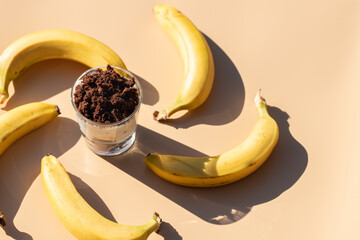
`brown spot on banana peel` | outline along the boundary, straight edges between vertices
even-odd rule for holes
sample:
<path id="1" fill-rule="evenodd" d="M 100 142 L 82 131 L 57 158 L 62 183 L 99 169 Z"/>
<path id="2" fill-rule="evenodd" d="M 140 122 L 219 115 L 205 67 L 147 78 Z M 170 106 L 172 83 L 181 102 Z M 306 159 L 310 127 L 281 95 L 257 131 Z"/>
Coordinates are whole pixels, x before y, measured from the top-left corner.
<path id="1" fill-rule="evenodd" d="M 7 226 L 6 225 L 5 217 L 4 216 L 2 212 L 0 210 L 0 225 L 3 227 Z"/>
<path id="2" fill-rule="evenodd" d="M 247 165 L 250 167 L 256 165 L 257 162 L 252 162 Z"/>

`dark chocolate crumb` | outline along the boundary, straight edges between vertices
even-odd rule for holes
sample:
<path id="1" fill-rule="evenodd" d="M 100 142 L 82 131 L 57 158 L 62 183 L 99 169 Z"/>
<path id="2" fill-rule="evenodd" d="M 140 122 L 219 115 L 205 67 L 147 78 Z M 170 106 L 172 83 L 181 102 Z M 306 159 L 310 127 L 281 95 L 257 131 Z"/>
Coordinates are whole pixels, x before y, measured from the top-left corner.
<path id="1" fill-rule="evenodd" d="M 98 69 L 91 74 L 87 74 L 83 77 L 81 85 L 76 86 L 74 93 L 74 103 L 79 112 L 89 119 L 96 122 L 103 123 L 111 123 L 120 121 L 133 113 L 139 103 L 139 91 L 134 87 L 135 83 L 135 79 L 132 78 L 128 79 L 119 75 L 109 64 L 106 70 Z"/>

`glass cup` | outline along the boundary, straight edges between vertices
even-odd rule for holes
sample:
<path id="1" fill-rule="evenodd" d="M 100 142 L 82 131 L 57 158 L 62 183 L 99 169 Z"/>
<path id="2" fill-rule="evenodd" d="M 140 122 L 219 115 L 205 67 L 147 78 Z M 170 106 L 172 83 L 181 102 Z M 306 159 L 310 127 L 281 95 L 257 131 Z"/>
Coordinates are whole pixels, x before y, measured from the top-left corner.
<path id="1" fill-rule="evenodd" d="M 77 85 L 82 84 L 82 80 L 85 75 L 94 73 L 99 68 L 106 69 L 106 66 L 101 66 L 92 68 L 84 72 L 76 81 L 71 91 L 71 99 L 72 105 L 75 111 L 77 120 L 79 124 L 82 134 L 85 139 L 88 146 L 95 153 L 102 156 L 113 156 L 121 154 L 131 148 L 135 141 L 136 137 L 137 122 L 140 106 L 142 102 L 142 88 L 137 78 L 128 71 L 119 67 L 113 66 L 111 67 L 122 76 L 128 78 L 134 78 L 135 82 L 134 87 L 138 90 L 139 102 L 134 112 L 124 119 L 120 121 L 112 123 L 101 123 L 95 122 L 87 118 L 79 112 L 74 103 L 74 93 Z"/>

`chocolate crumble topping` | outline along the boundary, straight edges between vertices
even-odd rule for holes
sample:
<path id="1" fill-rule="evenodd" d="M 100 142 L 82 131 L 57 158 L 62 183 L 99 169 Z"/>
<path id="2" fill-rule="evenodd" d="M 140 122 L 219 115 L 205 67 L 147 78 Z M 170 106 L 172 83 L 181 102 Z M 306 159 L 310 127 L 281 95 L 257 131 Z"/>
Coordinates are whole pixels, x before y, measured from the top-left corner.
<path id="1" fill-rule="evenodd" d="M 106 70 L 98 69 L 94 72 L 89 73 L 84 76 L 82 80 L 82 84 L 76 86 L 74 93 L 74 103 L 79 112 L 92 121 L 100 123 L 111 123 L 120 121 L 133 113 L 139 103 L 139 91 L 134 87 L 135 83 L 135 79 L 133 78 L 128 79 L 119 75 L 109 64 Z"/>

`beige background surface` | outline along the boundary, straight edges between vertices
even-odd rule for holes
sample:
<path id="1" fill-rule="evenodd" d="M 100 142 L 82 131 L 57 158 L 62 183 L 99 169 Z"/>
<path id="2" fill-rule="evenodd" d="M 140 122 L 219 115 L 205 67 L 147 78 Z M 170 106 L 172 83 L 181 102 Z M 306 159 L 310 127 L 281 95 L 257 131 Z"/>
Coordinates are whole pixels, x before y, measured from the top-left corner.
<path id="1" fill-rule="evenodd" d="M 141 224 L 147 222 L 154 211 L 159 212 L 164 221 L 160 234 L 152 234 L 149 239 L 185 240 L 198 239 L 360 239 L 359 217 L 360 213 L 360 157 L 358 149 L 360 145 L 359 83 L 360 73 L 360 2 L 355 0 L 317 0 L 289 1 L 283 0 L 223 1 L 161 1 L 177 8 L 187 15 L 206 36 L 214 55 L 216 70 L 215 83 L 208 101 L 197 110 L 167 124 L 160 124 L 152 120 L 152 112 L 170 104 L 176 97 L 183 78 L 183 64 L 174 45 L 153 17 L 152 8 L 158 1 L 39 1 L 0 0 L 0 52 L 20 36 L 33 31 L 57 28 L 79 31 L 100 40 L 115 50 L 125 62 L 128 68 L 141 79 L 145 95 L 139 119 L 138 139 L 134 148 L 128 153 L 118 158 L 106 159 L 97 156 L 88 150 L 82 138 L 69 100 L 70 88 L 75 80 L 86 68 L 78 63 L 62 60 L 51 60 L 34 65 L 11 85 L 11 97 L 0 113 L 27 102 L 42 101 L 59 104 L 62 114 L 58 119 L 19 140 L 0 157 L 0 208 L 6 215 L 8 222 L 6 232 L 0 229 L 0 239 L 42 240 L 49 239 L 73 239 L 54 214 L 44 194 L 39 176 L 41 157 L 50 152 L 59 158 L 70 174 L 78 190 L 92 206 L 108 218 L 125 224 Z M 184 188 L 161 180 L 144 165 L 143 158 L 149 152 L 197 156 L 218 154 L 235 146 L 247 136 L 257 119 L 257 114 L 252 100 L 259 87 L 270 106 L 270 113 L 280 126 L 280 139 L 271 157 L 258 171 L 241 181 L 221 188 L 205 189 Z"/>

